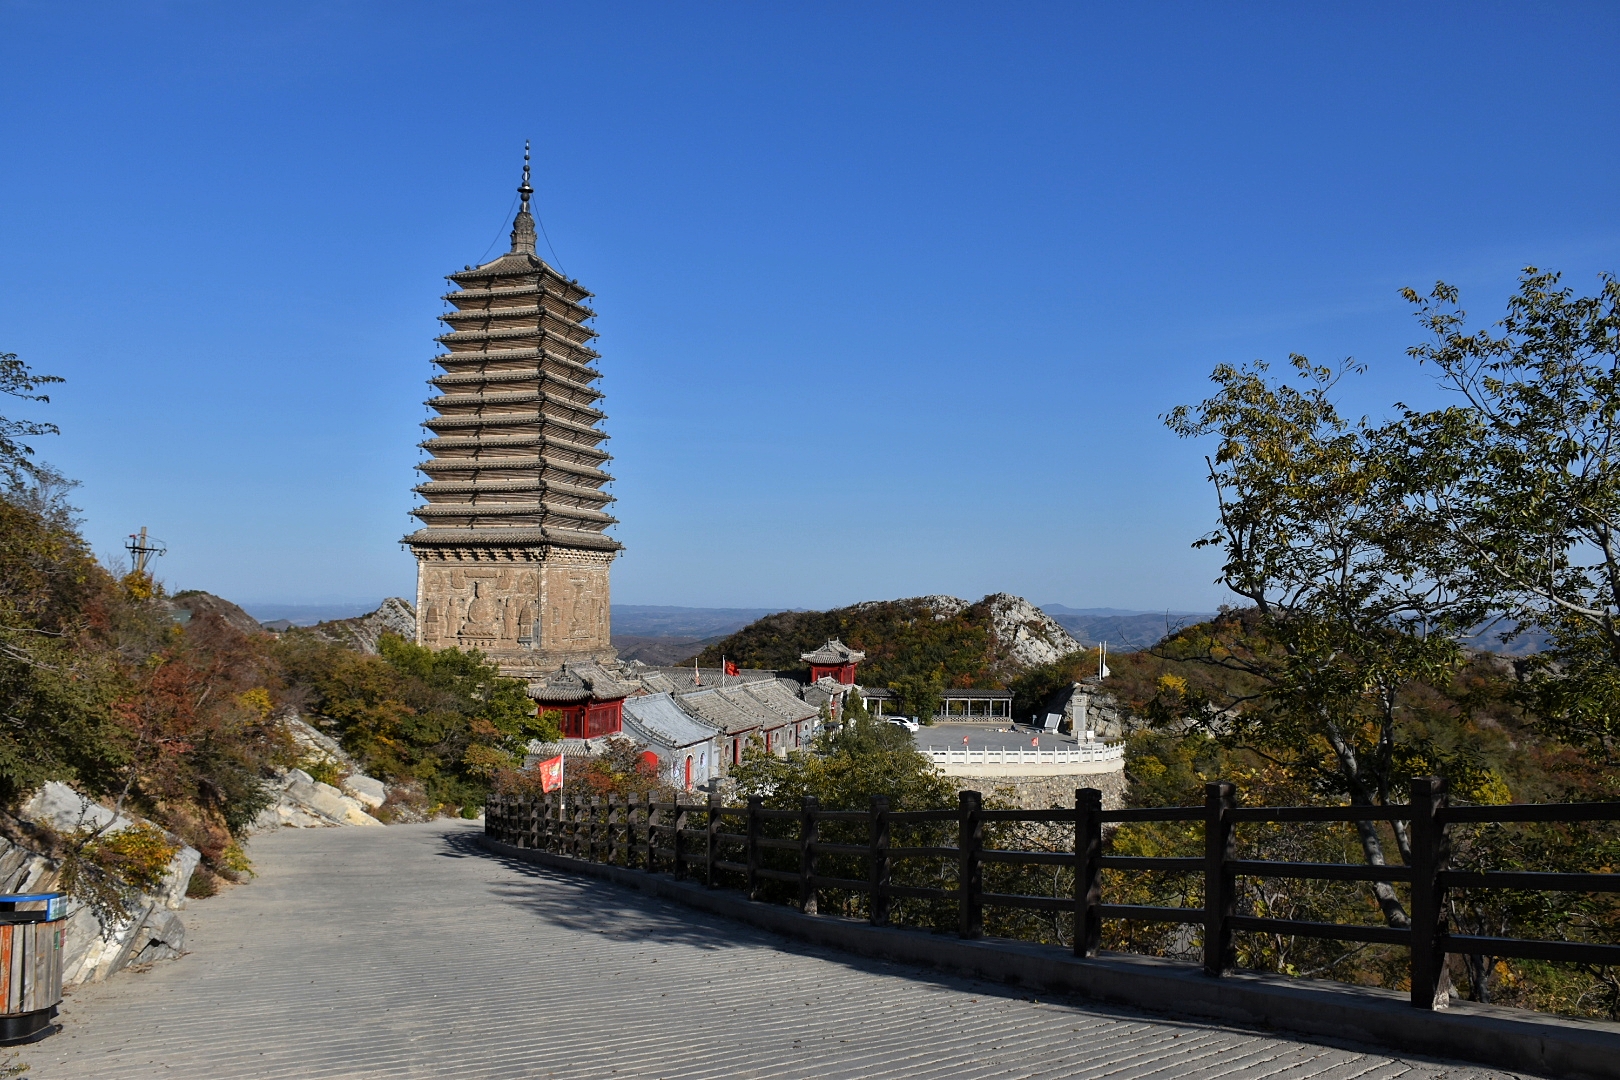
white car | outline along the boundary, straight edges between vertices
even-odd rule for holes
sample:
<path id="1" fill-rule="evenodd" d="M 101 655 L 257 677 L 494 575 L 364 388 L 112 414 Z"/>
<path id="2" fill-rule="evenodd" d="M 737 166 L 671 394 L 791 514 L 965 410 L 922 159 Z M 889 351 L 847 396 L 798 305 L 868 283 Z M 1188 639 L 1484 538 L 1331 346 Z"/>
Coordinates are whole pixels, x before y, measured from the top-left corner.
<path id="1" fill-rule="evenodd" d="M 884 717 L 886 722 L 897 726 L 901 726 L 909 732 L 915 733 L 920 730 L 920 723 L 914 718 L 899 716 L 892 717 Z"/>

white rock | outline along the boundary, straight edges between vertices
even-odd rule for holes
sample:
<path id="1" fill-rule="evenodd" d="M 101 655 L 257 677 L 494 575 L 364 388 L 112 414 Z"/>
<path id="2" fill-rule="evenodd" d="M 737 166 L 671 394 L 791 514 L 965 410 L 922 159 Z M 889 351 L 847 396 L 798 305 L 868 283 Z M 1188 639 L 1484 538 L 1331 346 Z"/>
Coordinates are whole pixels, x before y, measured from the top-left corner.
<path id="1" fill-rule="evenodd" d="M 79 901 L 70 899 L 62 941 L 64 986 L 102 979 L 129 964 L 176 956 L 184 949 L 184 925 L 172 912 L 185 906 L 185 892 L 200 857 L 196 850 L 182 843 L 157 889 L 140 897 L 140 906 L 129 917 L 105 923 Z M 140 823 L 142 819 L 116 814 L 63 784 L 49 782 L 20 808 L 22 818 L 67 835 L 84 828 L 101 829 L 104 837 Z M 60 867 L 56 862 L 0 838 L 0 891 L 33 892 L 58 890 Z M 170 840 L 179 843 L 178 838 L 166 833 Z"/>
<path id="2" fill-rule="evenodd" d="M 388 792 L 386 787 L 382 782 L 363 774 L 356 773 L 350 775 L 343 780 L 341 786 L 343 791 L 370 808 L 380 807 L 386 800 Z"/>
<path id="3" fill-rule="evenodd" d="M 327 784 L 294 779 L 285 790 L 284 795 L 305 809 L 339 824 L 366 826 L 370 825 L 381 826 L 380 822 L 366 813 L 363 805 L 357 800 L 343 794 L 337 789 Z"/>
<path id="4" fill-rule="evenodd" d="M 66 835 L 85 828 L 101 830 L 103 836 L 123 831 L 136 823 L 132 818 L 117 814 L 62 783 L 51 780 L 20 808 L 19 817 Z M 166 870 L 162 884 L 154 894 L 165 908 L 183 910 L 190 877 L 200 861 L 200 853 L 166 830 L 163 835 L 180 847 Z"/>

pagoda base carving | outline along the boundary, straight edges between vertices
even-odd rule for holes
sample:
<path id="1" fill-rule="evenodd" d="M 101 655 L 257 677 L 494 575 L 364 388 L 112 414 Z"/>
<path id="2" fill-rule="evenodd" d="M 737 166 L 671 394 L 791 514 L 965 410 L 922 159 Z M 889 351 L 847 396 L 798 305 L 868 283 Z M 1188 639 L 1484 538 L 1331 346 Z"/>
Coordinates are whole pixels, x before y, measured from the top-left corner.
<path id="1" fill-rule="evenodd" d="M 452 548 L 418 547 L 417 643 L 430 648 L 477 649 L 497 663 L 504 675 L 533 680 L 560 669 L 565 663 L 610 662 L 618 657 L 611 645 L 609 566 L 616 552 L 556 548 Z"/>

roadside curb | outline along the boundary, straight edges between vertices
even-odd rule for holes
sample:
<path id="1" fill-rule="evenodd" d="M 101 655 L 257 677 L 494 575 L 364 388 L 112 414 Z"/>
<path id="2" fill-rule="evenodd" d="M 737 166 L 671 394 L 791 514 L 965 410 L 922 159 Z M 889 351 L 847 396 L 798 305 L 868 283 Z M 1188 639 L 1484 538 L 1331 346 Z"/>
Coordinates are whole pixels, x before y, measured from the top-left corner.
<path id="1" fill-rule="evenodd" d="M 1052 947 L 1004 939 L 967 940 L 910 929 L 881 928 L 837 917 L 806 915 L 790 907 L 754 902 L 731 890 L 711 890 L 697 883 L 510 845 L 479 835 L 478 841 L 491 854 L 604 880 L 807 942 L 872 957 L 926 966 L 994 982 L 1068 994 L 1159 1013 L 1367 1044 L 1381 1048 L 1575 1080 L 1620 1080 L 1620 1024 L 1580 1020 L 1461 1001 L 1438 1013 L 1417 1010 L 1398 992 L 1329 982 L 1247 973 L 1211 980 L 1195 967 L 1154 958 L 1115 954 L 1083 960 Z"/>

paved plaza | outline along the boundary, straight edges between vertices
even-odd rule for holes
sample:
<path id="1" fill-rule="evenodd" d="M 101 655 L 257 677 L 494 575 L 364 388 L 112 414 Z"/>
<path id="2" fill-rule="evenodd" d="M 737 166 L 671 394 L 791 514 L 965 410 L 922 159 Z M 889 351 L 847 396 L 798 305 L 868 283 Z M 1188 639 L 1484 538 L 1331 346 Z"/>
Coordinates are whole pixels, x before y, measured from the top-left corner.
<path id="1" fill-rule="evenodd" d="M 1071 735 L 1043 732 L 1025 725 L 1017 725 L 1010 721 L 995 723 L 937 722 L 930 726 L 923 726 L 913 735 L 918 748 L 962 749 L 965 736 L 969 748 L 975 750 L 989 748 L 1015 750 L 1032 748 L 1032 740 L 1038 740 L 1039 749 L 1072 748 L 1081 743 Z"/>
<path id="2" fill-rule="evenodd" d="M 1194 1024 L 1044 997 L 809 947 L 610 885 L 487 857 L 475 845 L 475 825 L 441 822 L 383 829 L 282 830 L 251 842 L 259 880 L 189 908 L 189 955 L 73 992 L 63 1006 L 61 1033 L 21 1051 L 30 1080 L 289 1078 L 808 1078 L 865 1077 L 972 1078 L 1066 1077 L 1261 1080 L 1505 1077 L 1509 1074 Z"/>

